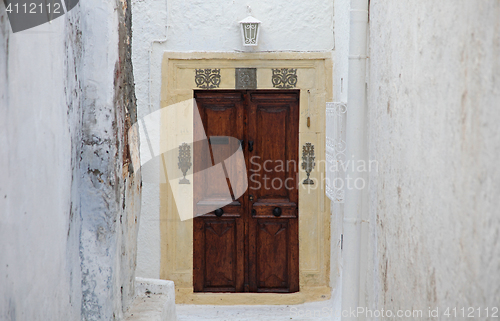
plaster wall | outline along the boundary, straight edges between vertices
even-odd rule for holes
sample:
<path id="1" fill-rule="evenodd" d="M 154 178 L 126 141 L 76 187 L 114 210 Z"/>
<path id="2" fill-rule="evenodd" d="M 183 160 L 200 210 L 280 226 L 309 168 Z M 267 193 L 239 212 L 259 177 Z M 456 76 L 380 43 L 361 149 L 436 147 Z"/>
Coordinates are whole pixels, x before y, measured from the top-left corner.
<path id="1" fill-rule="evenodd" d="M 79 307 L 74 307 L 69 299 L 82 295 L 71 289 L 70 268 L 78 268 L 79 262 L 68 262 L 67 249 L 79 250 L 76 239 L 67 239 L 70 222 L 72 168 L 71 163 L 71 136 L 68 126 L 66 99 L 64 88 L 66 80 L 64 64 L 58 62 L 64 61 L 65 45 L 65 21 L 61 18 L 28 31 L 12 34 L 3 2 L 0 5 L 0 132 L 0 254 L 0 320 L 37 320 L 76 319 Z"/>
<path id="2" fill-rule="evenodd" d="M 89 0 L 80 2 L 71 12 L 53 21 L 25 31 L 12 34 L 3 2 L 0 3 L 0 169 L 0 320 L 118 320 L 134 295 L 135 244 L 138 214 L 140 209 L 140 177 L 128 167 L 129 159 L 126 130 L 135 119 L 135 103 L 130 55 L 129 5 L 126 0 L 106 2 Z"/>
<path id="3" fill-rule="evenodd" d="M 350 0 L 336 0 L 334 3 L 335 17 L 334 15 L 335 37 L 335 66 L 334 73 L 335 77 L 334 80 L 335 84 L 334 91 L 337 101 L 342 102 L 347 102 L 348 66 L 349 45 L 350 23 Z"/>
<path id="4" fill-rule="evenodd" d="M 372 0 L 370 4 L 369 114 L 369 158 L 379 161 L 379 171 L 370 173 L 370 223 L 368 272 L 365 296 L 369 307 L 386 310 L 439 308 L 440 314 L 448 307 L 483 308 L 498 306 L 500 295 L 500 197 L 500 169 L 497 164 L 500 153 L 500 108 L 500 2 L 492 0 L 480 1 L 390 1 Z"/>
<path id="5" fill-rule="evenodd" d="M 346 103 L 348 90 L 349 37 L 350 31 L 349 25 L 350 21 L 350 0 L 338 0 L 334 1 L 335 14 L 334 19 L 335 36 L 334 67 L 333 79 L 334 85 L 334 101 Z M 331 254 L 330 285 L 334 292 L 335 302 L 340 302 L 341 290 L 342 256 L 343 212 L 344 214 L 344 207 L 342 203 L 337 203 L 331 202 L 331 206 L 330 210 L 331 216 Z"/>
<path id="6" fill-rule="evenodd" d="M 189 2 L 178 0 L 167 1 L 163 0 L 148 1 L 132 0 L 133 20 L 133 50 L 132 55 L 136 85 L 138 113 L 139 119 L 160 108 L 160 99 L 162 58 L 165 51 L 178 52 L 234 52 L 324 51 L 331 52 L 334 47 L 333 22 L 333 1 L 327 0 L 294 1 L 293 5 L 288 1 L 283 0 L 268 2 L 261 0 L 244 1 L 240 0 L 226 1 L 194 1 Z M 143 187 L 143 199 L 141 221 L 138 238 L 137 276 L 151 278 L 160 278 L 160 186 L 156 183 L 150 183 L 145 179 Z M 248 16 L 247 5 L 251 6 L 251 14 L 263 23 L 258 47 L 248 49 L 243 46 L 238 22 Z"/>

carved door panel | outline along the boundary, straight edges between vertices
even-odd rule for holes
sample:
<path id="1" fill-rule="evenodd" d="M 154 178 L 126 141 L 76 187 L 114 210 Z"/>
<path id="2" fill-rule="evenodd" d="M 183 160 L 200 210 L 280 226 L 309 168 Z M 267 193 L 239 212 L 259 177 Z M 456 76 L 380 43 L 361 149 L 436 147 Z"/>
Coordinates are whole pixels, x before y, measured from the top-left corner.
<path id="1" fill-rule="evenodd" d="M 253 292 L 298 292 L 298 191 L 297 187 L 298 179 L 298 147 L 299 95 L 297 91 L 287 92 L 264 92 L 256 91 L 249 93 L 247 98 L 248 104 L 248 138 L 249 142 L 253 141 L 253 151 L 249 151 L 249 200 L 249 209 L 251 214 L 249 222 L 249 289 Z"/>
<path id="2" fill-rule="evenodd" d="M 299 290 L 298 268 L 298 152 L 299 90 L 212 91 L 195 91 L 195 97 L 209 144 L 194 144 L 194 172 L 207 167 L 206 161 L 211 159 L 211 165 L 218 165 L 213 152 L 216 147 L 219 152 L 222 144 L 228 144 L 228 150 L 235 151 L 235 142 L 242 143 L 248 178 L 248 190 L 236 200 L 232 192 L 228 201 L 211 178 L 198 179 L 194 182 L 195 196 L 195 207 L 203 214 L 203 206 L 222 206 L 217 210 L 194 218 L 193 245 L 194 261 L 193 280 L 195 292 L 295 292 Z M 228 178 L 227 183 L 231 192 L 231 183 Z M 223 137 L 233 137 L 237 139 L 227 140 Z"/>
<path id="3" fill-rule="evenodd" d="M 230 181 L 221 182 L 220 177 L 224 178 L 224 173 L 214 171 L 214 176 L 208 175 L 195 175 L 194 186 L 194 205 L 195 213 L 203 213 L 215 208 L 220 209 L 194 218 L 193 225 L 193 262 L 194 266 L 193 275 L 194 292 L 244 292 L 244 270 L 245 216 L 247 209 L 244 196 L 234 200 L 234 194 L 228 195 L 228 191 L 232 191 Z M 204 128 L 194 125 L 195 137 L 202 137 L 203 133 L 198 132 L 204 130 L 208 139 L 194 144 L 193 153 L 194 173 L 198 173 L 212 166 L 221 166 L 221 161 L 239 146 L 231 146 L 235 141 L 239 143 L 235 138 L 243 137 L 245 112 L 244 96 L 242 92 L 195 91 L 195 98 Z"/>

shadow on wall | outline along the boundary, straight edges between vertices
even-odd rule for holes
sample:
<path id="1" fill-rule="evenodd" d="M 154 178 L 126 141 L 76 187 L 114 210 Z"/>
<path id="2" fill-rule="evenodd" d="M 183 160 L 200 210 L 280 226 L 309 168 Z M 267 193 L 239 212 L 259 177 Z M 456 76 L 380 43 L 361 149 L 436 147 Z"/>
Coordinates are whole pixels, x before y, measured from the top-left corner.
<path id="1" fill-rule="evenodd" d="M 64 3 L 59 0 L 55 0 L 48 2 L 45 0 L 4 0 L 4 2 L 13 33 L 19 32 L 25 30 L 44 24 L 61 16 L 73 9 L 78 4 L 79 0 L 64 0 Z"/>
<path id="2" fill-rule="evenodd" d="M 231 190 L 236 199 L 245 193 L 248 187 L 246 165 L 240 141 L 234 137 L 224 136 L 213 136 L 207 138 L 199 112 L 194 99 L 189 100 L 163 108 L 146 116 L 138 122 L 133 125 L 129 131 L 129 139 L 131 143 L 140 141 L 140 153 L 138 145 L 132 145 L 130 151 L 134 169 L 141 169 L 143 180 L 147 182 L 164 183 L 169 182 L 173 193 L 178 212 L 182 221 L 211 212 L 232 202 Z M 161 158 L 161 174 L 157 175 L 150 161 L 158 157 Z M 194 181 L 199 182 L 211 182 L 211 189 L 201 189 L 192 186 Z M 216 198 L 220 201 L 216 205 L 199 204 L 196 200 Z M 193 169 L 194 157 L 196 151 L 197 166 Z M 163 123 L 167 123 L 166 129 L 159 125 Z M 226 178 L 232 183 L 228 186 Z"/>

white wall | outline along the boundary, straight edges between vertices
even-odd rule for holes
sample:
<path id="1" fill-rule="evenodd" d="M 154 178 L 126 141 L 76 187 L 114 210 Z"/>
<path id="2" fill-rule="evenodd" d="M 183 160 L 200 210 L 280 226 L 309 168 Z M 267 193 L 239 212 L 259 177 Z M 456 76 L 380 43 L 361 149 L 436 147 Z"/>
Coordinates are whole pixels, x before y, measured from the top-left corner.
<path id="1" fill-rule="evenodd" d="M 350 19 L 350 0 L 336 0 L 334 3 L 334 9 L 335 13 L 334 17 L 335 39 L 334 64 L 333 78 L 334 88 L 334 101 L 346 103 L 347 101 L 348 86 L 349 38 L 350 31 L 349 27 Z M 336 302 L 340 300 L 341 294 L 342 252 L 342 244 L 343 223 L 344 205 L 341 203 L 335 203 L 331 202 L 331 209 L 331 259 L 330 282 Z"/>
<path id="2" fill-rule="evenodd" d="M 395 1 L 371 0 L 370 29 L 369 96 L 370 158 L 379 161 L 379 172 L 370 174 L 370 262 L 368 272 L 366 294 L 369 306 L 380 309 L 419 309 L 455 307 L 498 307 L 500 296 L 500 174 L 498 163 L 500 151 L 500 2 L 495 0 L 475 1 Z"/>
<path id="3" fill-rule="evenodd" d="M 0 169 L 0 320 L 118 320 L 133 294 L 137 218 L 140 207 L 140 176 L 127 173 L 124 133 L 129 118 L 134 118 L 133 81 L 125 45 L 127 38 L 124 3 L 86 0 L 66 15 L 46 24 L 18 33 L 12 34 L 3 1 L 0 5 Z"/>
<path id="4" fill-rule="evenodd" d="M 271 2 L 260 0 L 244 1 L 240 0 L 224 1 L 211 0 L 207 1 L 158 0 L 148 1 L 133 0 L 133 60 L 139 118 L 144 116 L 160 108 L 161 62 L 164 51 L 214 51 L 229 52 L 252 51 L 332 51 L 334 46 L 333 23 L 333 0 L 288 1 L 281 0 Z M 160 263 L 159 200 L 159 184 L 149 183 L 145 180 L 143 187 L 143 200 L 138 242 L 137 276 L 159 279 Z M 259 45 L 256 49 L 245 49 L 242 44 L 241 35 L 238 22 L 247 17 L 247 5 L 250 5 L 254 17 L 262 21 Z"/>
<path id="5" fill-rule="evenodd" d="M 350 23 L 350 0 L 336 0 L 334 3 L 335 14 L 334 18 L 335 30 L 335 59 L 334 82 L 336 85 L 334 88 L 335 98 L 340 102 L 347 102 L 348 66 L 349 45 Z"/>
<path id="6" fill-rule="evenodd" d="M 80 307 L 73 307 L 69 299 L 79 295 L 71 287 L 69 271 L 75 264 L 67 260 L 67 250 L 78 250 L 78 242 L 67 237 L 70 221 L 72 168 L 71 163 L 71 137 L 68 124 L 66 97 L 64 90 L 66 78 L 64 64 L 65 23 L 63 18 L 27 31 L 12 34 L 3 2 L 0 6 L 1 23 L 0 44 L 0 166 L 0 255 L 0 320 L 37 320 L 76 319 Z"/>

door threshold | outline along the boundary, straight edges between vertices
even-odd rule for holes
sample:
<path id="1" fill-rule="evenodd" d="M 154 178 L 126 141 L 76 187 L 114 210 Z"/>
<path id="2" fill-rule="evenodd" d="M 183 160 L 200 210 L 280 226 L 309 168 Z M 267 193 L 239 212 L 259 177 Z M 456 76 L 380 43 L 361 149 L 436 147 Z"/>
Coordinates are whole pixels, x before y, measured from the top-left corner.
<path id="1" fill-rule="evenodd" d="M 176 288 L 176 304 L 214 305 L 294 305 L 309 302 L 329 300 L 331 296 L 331 288 L 324 286 L 320 287 L 305 287 L 298 292 L 292 293 L 202 293 L 198 292 L 194 293 L 192 288 Z"/>

